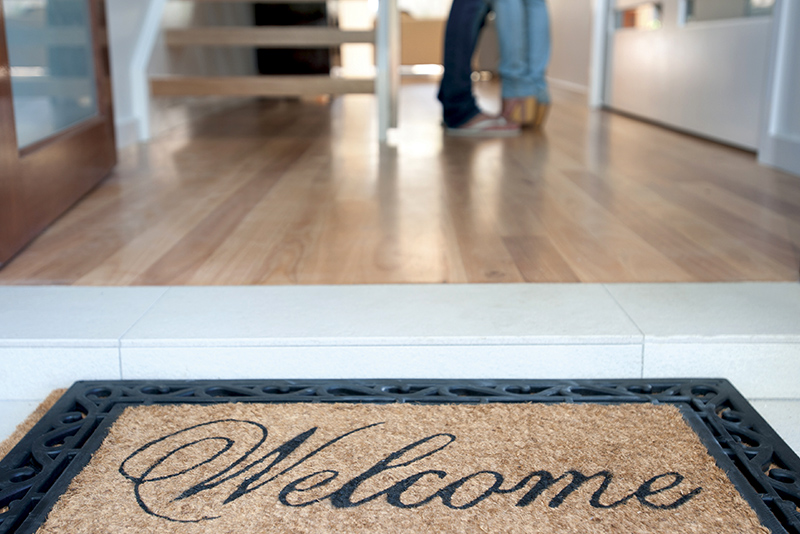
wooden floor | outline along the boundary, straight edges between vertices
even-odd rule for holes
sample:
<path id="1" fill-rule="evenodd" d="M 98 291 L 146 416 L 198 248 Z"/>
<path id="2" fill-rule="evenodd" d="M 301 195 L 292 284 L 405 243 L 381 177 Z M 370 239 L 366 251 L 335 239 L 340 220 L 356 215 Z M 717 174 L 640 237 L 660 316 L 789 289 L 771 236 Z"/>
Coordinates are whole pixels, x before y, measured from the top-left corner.
<path id="1" fill-rule="evenodd" d="M 758 166 L 752 154 L 690 137 L 607 112 L 587 110 L 582 96 L 559 91 L 545 130 L 502 141 L 444 138 L 433 83 L 404 84 L 401 97 L 401 128 L 394 146 L 380 148 L 376 141 L 375 101 L 371 95 L 355 95 L 334 99 L 330 104 L 310 101 L 244 100 L 237 107 L 167 131 L 148 145 L 125 150 L 115 173 L 0 271 L 0 284 L 158 285 L 197 285 L 515 282 L 608 282 L 797 280 L 800 263 L 800 178 Z M 481 86 L 487 108 L 492 106 L 495 87 Z"/>

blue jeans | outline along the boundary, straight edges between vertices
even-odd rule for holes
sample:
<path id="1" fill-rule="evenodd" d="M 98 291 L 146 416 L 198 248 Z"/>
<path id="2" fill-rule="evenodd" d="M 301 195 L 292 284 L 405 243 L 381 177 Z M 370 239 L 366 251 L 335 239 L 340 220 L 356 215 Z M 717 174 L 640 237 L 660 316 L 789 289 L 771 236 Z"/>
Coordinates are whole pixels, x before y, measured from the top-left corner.
<path id="1" fill-rule="evenodd" d="M 547 83 L 545 79 L 545 73 L 550 57 L 550 28 L 548 10 L 545 0 L 490 0 L 492 9 L 496 14 L 495 22 L 498 36 L 500 56 L 499 72 L 502 83 L 502 98 L 515 98 L 533 96 L 543 103 L 550 103 L 550 97 Z"/>
<path id="2" fill-rule="evenodd" d="M 472 92 L 472 61 L 479 34 L 489 9 L 489 4 L 484 0 L 453 0 L 445 31 L 445 38 L 443 54 L 444 71 L 439 90 L 438 97 L 443 107 L 443 117 L 445 125 L 451 128 L 459 127 L 474 117 L 480 112 Z"/>

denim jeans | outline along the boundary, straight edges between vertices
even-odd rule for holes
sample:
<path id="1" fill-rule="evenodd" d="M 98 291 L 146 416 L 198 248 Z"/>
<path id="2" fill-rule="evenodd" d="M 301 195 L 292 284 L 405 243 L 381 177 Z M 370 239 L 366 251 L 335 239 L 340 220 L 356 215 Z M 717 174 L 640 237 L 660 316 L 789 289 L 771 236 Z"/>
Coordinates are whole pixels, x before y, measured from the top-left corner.
<path id="1" fill-rule="evenodd" d="M 445 38 L 443 54 L 444 71 L 439 90 L 438 97 L 443 107 L 443 117 L 445 125 L 452 128 L 459 127 L 474 117 L 480 112 L 472 92 L 472 60 L 480 32 L 489 9 L 489 4 L 484 0 L 453 0 L 445 31 Z"/>
<path id="2" fill-rule="evenodd" d="M 496 14 L 495 22 L 498 36 L 500 56 L 499 73 L 501 78 L 503 98 L 513 98 L 533 96 L 543 103 L 550 103 L 550 97 L 545 75 L 550 57 L 550 28 L 548 10 L 545 0 L 490 0 L 492 9 Z"/>

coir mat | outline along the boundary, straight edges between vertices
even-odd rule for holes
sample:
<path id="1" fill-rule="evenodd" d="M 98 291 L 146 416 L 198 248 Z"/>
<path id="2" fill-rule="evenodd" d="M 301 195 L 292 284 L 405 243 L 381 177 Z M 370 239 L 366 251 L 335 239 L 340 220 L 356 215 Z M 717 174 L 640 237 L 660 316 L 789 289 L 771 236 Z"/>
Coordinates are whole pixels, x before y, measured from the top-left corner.
<path id="1" fill-rule="evenodd" d="M 547 533 L 738 533 L 799 532 L 798 459 L 725 380 L 698 381 L 634 381 L 288 382 L 124 382 L 75 384 L 0 464 L 0 532 L 95 533 L 339 532 L 343 533 L 470 532 Z"/>

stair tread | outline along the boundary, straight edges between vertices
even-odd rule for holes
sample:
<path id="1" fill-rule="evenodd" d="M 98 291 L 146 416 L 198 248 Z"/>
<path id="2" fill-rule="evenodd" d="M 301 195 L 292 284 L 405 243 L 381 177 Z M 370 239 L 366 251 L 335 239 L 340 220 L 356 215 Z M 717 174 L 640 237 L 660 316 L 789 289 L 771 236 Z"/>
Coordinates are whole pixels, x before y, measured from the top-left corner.
<path id="1" fill-rule="evenodd" d="M 322 4 L 326 3 L 325 0 L 319 0 L 317 3 L 313 0 L 173 0 L 176 1 L 197 2 L 208 3 L 249 3 L 253 4 L 255 3 L 278 4 L 290 4 L 295 3 L 299 4 L 318 3 Z M 347 0 L 350 1 L 368 1 L 366 0 Z"/>
<path id="2" fill-rule="evenodd" d="M 199 27 L 183 29 L 172 29 L 165 32 L 166 43 L 170 46 L 212 45 L 221 46 L 304 47 L 335 46 L 347 43 L 374 43 L 375 37 L 375 32 L 371 30 L 344 30 L 328 27 L 301 27 L 297 26 L 277 27 Z"/>
<path id="3" fill-rule="evenodd" d="M 157 96 L 284 96 L 330 94 L 374 93 L 375 87 L 374 80 L 369 78 L 345 78 L 322 75 L 271 75 L 267 76 L 163 76 L 151 77 L 150 81 L 153 94 Z"/>

